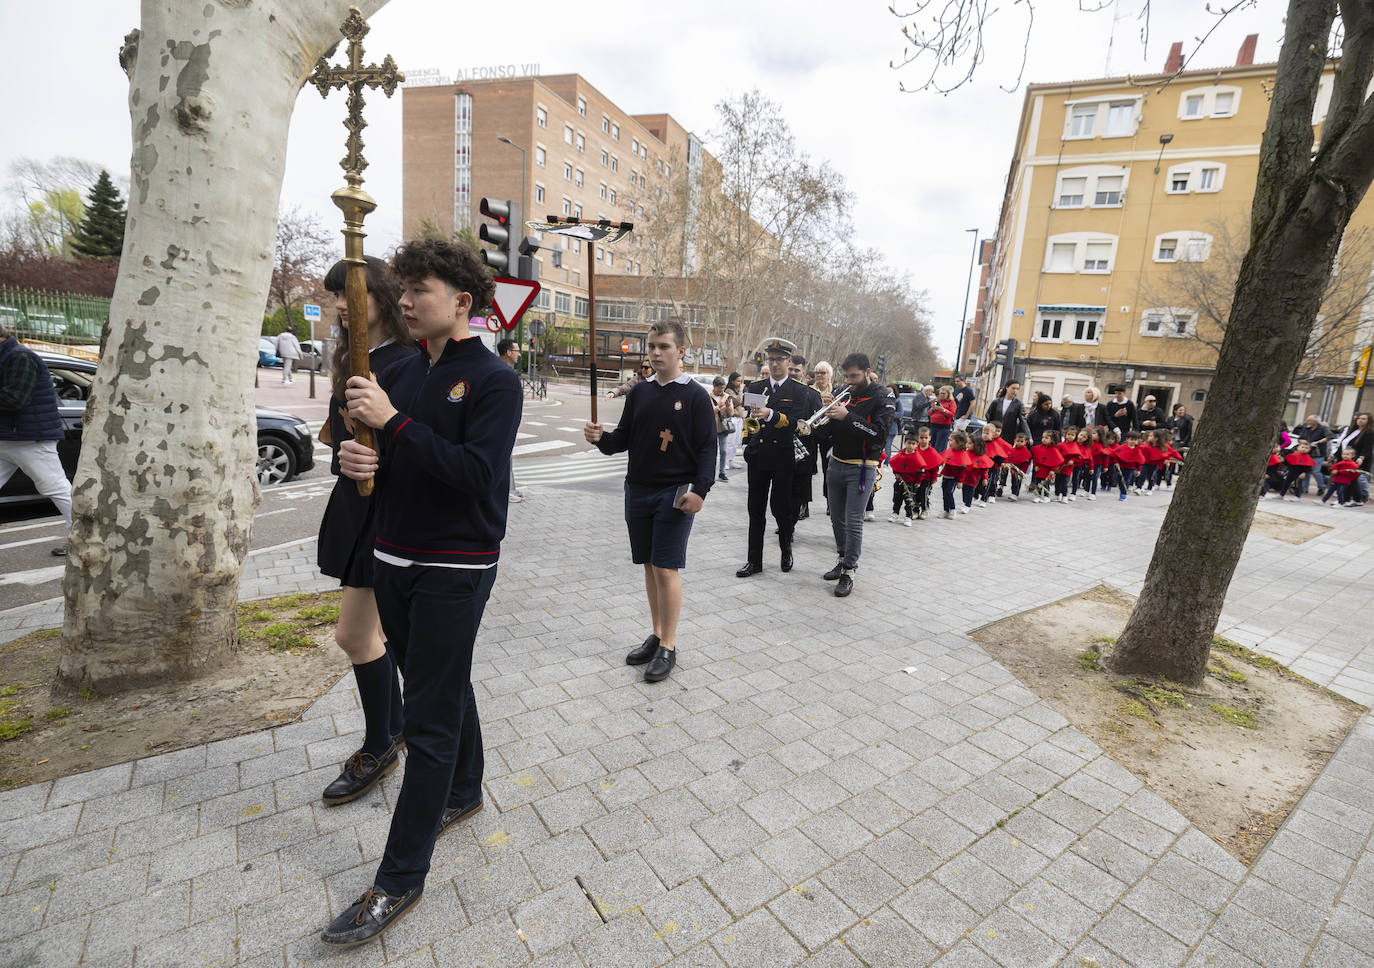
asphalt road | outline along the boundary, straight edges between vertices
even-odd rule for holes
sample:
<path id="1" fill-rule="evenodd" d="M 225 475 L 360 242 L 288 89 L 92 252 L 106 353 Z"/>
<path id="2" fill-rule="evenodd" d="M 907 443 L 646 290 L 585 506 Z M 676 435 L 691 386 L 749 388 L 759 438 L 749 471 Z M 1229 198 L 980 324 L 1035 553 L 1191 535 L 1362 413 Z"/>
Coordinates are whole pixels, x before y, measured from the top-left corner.
<path id="1" fill-rule="evenodd" d="M 582 425 L 589 416 L 589 396 L 572 388 L 552 387 L 546 401 L 527 400 L 515 450 L 517 482 L 543 484 L 570 482 L 600 475 L 612 477 L 624 475 L 621 467 L 593 452 L 582 437 Z M 60 596 L 65 560 L 51 557 L 51 548 L 64 542 L 63 523 L 48 501 L 0 506 L 0 611 Z M 317 442 L 314 469 L 287 483 L 263 488 L 251 535 L 250 551 L 315 537 L 334 479 L 329 472 L 329 449 Z M 258 405 L 294 412 L 317 429 L 327 410 L 328 382 L 318 379 L 315 401 L 308 398 L 308 380 L 299 374 L 294 385 L 281 386 L 278 372 L 262 372 L 257 397 Z M 598 418 L 612 425 L 622 410 L 622 400 L 601 400 Z"/>

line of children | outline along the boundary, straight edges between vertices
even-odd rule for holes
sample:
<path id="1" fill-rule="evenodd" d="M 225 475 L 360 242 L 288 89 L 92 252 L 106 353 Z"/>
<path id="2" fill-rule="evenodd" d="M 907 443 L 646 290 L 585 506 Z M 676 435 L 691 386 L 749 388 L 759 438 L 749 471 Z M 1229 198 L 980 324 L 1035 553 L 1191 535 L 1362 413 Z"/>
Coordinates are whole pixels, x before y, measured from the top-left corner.
<path id="1" fill-rule="evenodd" d="M 1120 501 L 1131 493 L 1142 494 L 1169 487 L 1162 482 L 1182 459 L 1165 431 L 1120 433 L 1110 428 L 1069 428 L 1062 437 L 1057 431 L 1047 430 L 1034 446 L 1025 434 L 1018 434 L 1010 445 L 1000 438 L 1001 425 L 989 421 L 977 435 L 959 431 L 950 435 L 948 448 L 941 452 L 932 447 L 928 427 L 905 435 L 901 450 L 889 460 L 894 479 L 891 522 L 906 525 L 929 516 L 930 489 L 940 481 L 944 506 L 940 516 L 948 519 L 996 503 L 997 482 L 1006 472 L 1010 477 L 1009 501 L 1018 500 L 1022 479 L 1029 474 L 1033 503 L 1070 503 L 1082 492 L 1087 500 L 1096 500 L 1099 490 L 1118 489 Z"/>

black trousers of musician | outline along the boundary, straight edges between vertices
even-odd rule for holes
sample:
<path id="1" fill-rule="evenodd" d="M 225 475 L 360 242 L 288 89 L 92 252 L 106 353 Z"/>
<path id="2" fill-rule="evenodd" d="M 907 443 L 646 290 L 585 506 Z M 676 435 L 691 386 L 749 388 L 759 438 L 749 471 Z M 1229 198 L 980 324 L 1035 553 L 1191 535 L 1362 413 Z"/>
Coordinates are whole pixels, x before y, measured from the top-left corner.
<path id="1" fill-rule="evenodd" d="M 747 504 L 749 516 L 748 541 L 748 563 L 762 565 L 767 513 L 770 509 L 778 527 L 780 548 L 785 554 L 791 550 L 797 510 L 793 495 L 794 465 L 776 469 L 764 469 L 751 462 L 748 466 L 748 489 Z"/>
<path id="2" fill-rule="evenodd" d="M 470 676 L 474 645 L 483 612 L 496 578 L 497 567 L 477 570 L 417 565 L 402 567 L 378 561 L 374 573 L 374 588 L 381 622 L 403 677 L 407 754 L 404 776 L 375 884 L 389 894 L 398 894 L 424 883 L 445 805 L 461 806 L 480 799 L 484 762 L 480 723 Z"/>

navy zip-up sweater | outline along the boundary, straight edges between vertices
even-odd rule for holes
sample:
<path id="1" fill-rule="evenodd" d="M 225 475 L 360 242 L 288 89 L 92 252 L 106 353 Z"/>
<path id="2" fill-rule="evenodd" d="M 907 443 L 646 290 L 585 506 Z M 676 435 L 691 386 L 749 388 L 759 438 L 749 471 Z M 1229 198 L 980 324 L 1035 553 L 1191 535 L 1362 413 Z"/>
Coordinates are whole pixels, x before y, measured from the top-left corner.
<path id="1" fill-rule="evenodd" d="M 506 527 L 511 457 L 524 399 L 514 371 L 475 338 L 449 341 L 438 361 L 432 364 L 428 353 L 419 353 L 389 366 L 378 379 L 398 412 L 376 435 L 381 457 L 376 480 L 376 549 L 383 554 L 419 563 L 487 567 L 496 563 Z"/>

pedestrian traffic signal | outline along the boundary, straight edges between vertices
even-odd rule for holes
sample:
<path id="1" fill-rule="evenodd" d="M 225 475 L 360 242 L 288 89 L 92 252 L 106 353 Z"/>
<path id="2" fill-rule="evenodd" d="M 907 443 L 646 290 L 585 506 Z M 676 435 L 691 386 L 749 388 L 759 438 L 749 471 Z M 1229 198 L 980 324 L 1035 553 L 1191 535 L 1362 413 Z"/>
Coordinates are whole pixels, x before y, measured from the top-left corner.
<path id="1" fill-rule="evenodd" d="M 1015 355 L 1019 345 L 1017 339 L 1009 338 L 999 342 L 994 355 L 994 362 L 1001 365 L 1010 371 L 1014 366 Z"/>
<path id="2" fill-rule="evenodd" d="M 885 354 L 880 354 L 877 358 L 877 374 L 880 381 L 884 380 L 887 362 L 887 358 Z"/>
<path id="3" fill-rule="evenodd" d="M 493 198 L 482 198 L 479 205 L 480 214 L 492 220 L 479 226 L 479 238 L 495 248 L 482 250 L 480 256 L 484 264 L 493 269 L 496 276 L 508 276 L 515 272 L 519 265 L 520 250 L 518 228 L 519 222 L 519 205 L 509 200 L 500 200 Z"/>

